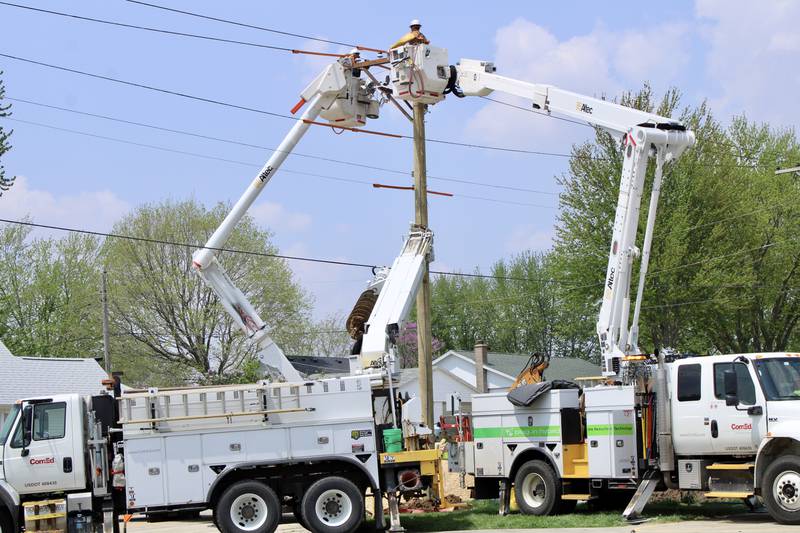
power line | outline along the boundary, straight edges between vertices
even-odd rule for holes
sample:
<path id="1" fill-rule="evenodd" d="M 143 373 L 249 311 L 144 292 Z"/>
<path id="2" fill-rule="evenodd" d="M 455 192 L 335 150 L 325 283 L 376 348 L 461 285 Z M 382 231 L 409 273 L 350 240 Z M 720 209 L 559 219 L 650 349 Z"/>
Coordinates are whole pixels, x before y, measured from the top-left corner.
<path id="1" fill-rule="evenodd" d="M 38 228 L 75 233 L 147 243 L 173 246 L 194 249 L 206 248 L 204 245 L 193 243 L 187 243 L 119 234 L 82 229 L 36 223 L 28 221 L 23 221 L 0 218 L 0 222 Z M 228 248 L 207 248 L 214 251 L 219 252 L 235 253 L 247 255 L 287 260 L 308 262 L 338 266 L 346 266 L 364 268 L 377 268 L 378 265 L 308 257 L 287 255 Z"/>
<path id="2" fill-rule="evenodd" d="M 231 108 L 295 121 L 297 118 L 292 116 L 243 105 L 235 104 L 216 99 L 198 96 L 182 92 L 157 87 L 141 83 L 129 81 L 70 68 L 3 53 L 0 53 L 0 57 L 2 57 L 43 67 L 85 76 L 170 95 Z M 583 156 L 561 153 L 484 145 L 439 139 L 428 138 L 427 142 L 453 146 L 532 155 L 560 157 L 569 159 L 574 158 L 586 158 Z M 391 134 L 395 137 L 412 140 L 413 136 L 398 134 Z"/>
<path id="3" fill-rule="evenodd" d="M 221 162 L 246 166 L 253 168 L 261 168 L 261 164 L 242 161 L 175 149 L 108 136 L 26 120 L 7 117 L 7 120 L 68 133 L 69 133 L 145 148 Z M 557 209 L 557 207 L 537 204 L 462 194 L 458 193 L 452 193 L 452 197 L 511 205 L 544 209 Z M 297 175 L 301 175 L 341 182 L 372 186 L 373 182 L 364 180 L 320 174 L 283 168 L 278 171 Z"/>
<path id="4" fill-rule="evenodd" d="M 212 136 L 189 131 L 166 127 L 89 112 L 18 98 L 6 97 L 8 100 L 100 119 L 198 138 L 251 148 L 267 150 L 273 152 L 280 151 L 267 146 Z M 556 192 L 520 187 L 486 183 L 463 178 L 448 177 L 432 175 L 428 175 L 428 179 L 458 183 L 488 188 L 557 196 Z M 289 152 L 293 156 L 318 160 L 406 176 L 410 176 L 410 172 L 379 166 L 360 163 L 294 151 Z"/>
<path id="5" fill-rule="evenodd" d="M 194 249 L 205 248 L 203 244 L 185 243 L 104 232 L 37 223 L 32 222 L 0 218 L 0 223 L 5 223 L 37 228 L 74 233 L 141 242 L 152 244 L 159 244 Z M 379 265 L 297 256 L 243 250 L 228 248 L 207 248 L 212 251 L 234 253 L 280 259 L 309 262 L 339 266 L 345 266 L 361 268 L 377 268 Z M 474 274 L 473 277 L 527 281 L 523 278 L 516 278 Z M 461 273 L 454 272 L 432 271 L 432 273 L 449 276 L 462 276 Z"/>
<path id="6" fill-rule="evenodd" d="M 10 59 L 44 67 L 103 80 L 152 91 L 217 105 L 290 120 L 297 120 L 297 118 L 292 116 L 268 111 L 261 109 L 231 103 L 181 92 L 161 88 L 145 84 L 120 79 L 79 70 L 29 59 L 7 54 L 0 53 L 0 57 L 4 57 Z"/>
<path id="7" fill-rule="evenodd" d="M 121 84 L 212 104 L 290 120 L 299 120 L 295 117 L 252 107 L 167 89 L 141 83 L 129 81 L 79 70 L 3 53 L 0 56 L 10 59 L 35 65 Z M 530 155 L 557 157 L 569 159 L 581 159 L 607 162 L 608 158 L 574 154 L 487 145 L 432 138 L 428 138 L 427 142 L 451 146 Z M 400 134 L 388 134 L 392 137 L 413 140 L 413 136 Z M 732 166 L 748 168 L 758 168 L 758 165 L 745 165 L 737 164 Z M 699 163 L 700 166 L 717 167 L 727 165 L 723 164 L 705 164 Z M 133 2 L 137 0 L 126 0 Z"/>
<path id="8" fill-rule="evenodd" d="M 358 46 L 356 45 L 338 41 L 325 39 L 302 34 L 275 29 L 241 22 L 183 10 L 146 2 L 137 0 L 127 0 L 128 2 L 148 7 L 171 12 L 214 21 L 246 28 L 255 29 L 281 35 L 306 39 L 329 44 L 333 44 L 353 48 Z"/>
<path id="9" fill-rule="evenodd" d="M 296 51 L 290 48 L 244 41 L 176 31 L 132 24 L 83 16 L 75 14 L 56 11 L 3 1 L 0 1 L 0 5 L 12 7 L 79 20 L 103 24 L 111 26 L 134 29 L 175 36 L 186 37 L 210 41 L 241 45 L 265 49 L 269 49 L 293 53 Z"/>

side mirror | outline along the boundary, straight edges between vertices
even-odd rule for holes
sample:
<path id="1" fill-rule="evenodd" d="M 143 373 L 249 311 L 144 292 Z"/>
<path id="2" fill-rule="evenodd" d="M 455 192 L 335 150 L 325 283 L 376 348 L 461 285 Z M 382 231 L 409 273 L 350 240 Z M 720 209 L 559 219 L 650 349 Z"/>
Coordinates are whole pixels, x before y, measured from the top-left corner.
<path id="1" fill-rule="evenodd" d="M 738 389 L 738 383 L 735 371 L 731 369 L 732 370 L 725 370 L 723 374 L 724 380 L 725 401 L 727 406 L 739 406 Z"/>

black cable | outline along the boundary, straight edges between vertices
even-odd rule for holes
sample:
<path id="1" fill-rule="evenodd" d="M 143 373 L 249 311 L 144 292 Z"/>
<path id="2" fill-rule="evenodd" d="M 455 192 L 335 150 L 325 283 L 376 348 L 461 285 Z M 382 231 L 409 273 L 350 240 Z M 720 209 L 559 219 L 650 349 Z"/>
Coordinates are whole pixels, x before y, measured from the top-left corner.
<path id="1" fill-rule="evenodd" d="M 260 109 L 193 95 L 152 86 L 140 83 L 133 82 L 78 70 L 11 55 L 0 53 L 0 57 L 2 57 L 44 67 L 112 82 L 157 92 L 222 106 L 291 120 L 297 120 L 297 118 L 292 116 L 268 111 Z"/>
<path id="2" fill-rule="evenodd" d="M 219 142 L 275 152 L 279 151 L 271 147 L 223 138 L 177 129 L 165 127 L 103 115 L 19 98 L 5 97 L 10 101 L 20 102 L 42 107 L 115 122 L 132 125 Z M 560 193 L 527 188 L 486 183 L 462 178 L 446 177 L 428 174 L 428 179 L 473 185 L 488 188 L 557 196 Z M 408 176 L 410 172 L 401 170 L 315 155 L 294 151 L 289 151 L 294 156 L 318 160 L 373 170 Z"/>
<path id="3" fill-rule="evenodd" d="M 6 117 L 5 120 L 16 122 L 89 137 L 171 153 L 195 157 L 256 168 L 261 168 L 261 164 L 253 163 L 175 149 L 108 136 L 26 120 L 15 118 Z M 468 195 L 463 195 L 459 193 L 451 193 L 453 198 L 459 198 L 504 204 L 545 209 L 557 209 L 557 207 L 530 203 Z M 281 167 L 280 172 L 313 177 L 335 181 L 365 185 L 372 187 L 374 182 L 363 180 L 299 171 Z"/>
<path id="4" fill-rule="evenodd" d="M 175 246 L 194 249 L 206 248 L 205 245 L 185 243 L 103 232 L 52 225 L 42 224 L 32 222 L 0 218 L 0 223 L 5 223 L 45 229 L 90 235 L 149 243 Z M 332 265 L 374 269 L 379 267 L 379 265 L 324 259 L 259 252 L 228 248 L 207 248 L 214 251 L 233 253 L 297 261 L 301 261 Z M 469 277 L 477 277 L 508 280 L 525 281 L 534 281 L 529 279 L 475 274 L 470 274 Z M 452 276 L 463 276 L 464 274 L 455 272 L 431 271 L 432 274 Z"/>
<path id="5" fill-rule="evenodd" d="M 8 54 L 0 53 L 1 57 L 49 68 L 86 76 L 171 95 L 222 106 L 290 120 L 298 120 L 297 117 L 237 104 L 157 87 L 140 83 L 123 80 L 42 62 Z M 516 148 L 493 146 L 431 138 L 427 138 L 426 142 L 446 145 L 477 149 L 523 154 L 600 161 L 607 161 L 609 158 L 577 155 L 573 154 L 531 150 Z M 413 136 L 400 134 L 391 134 L 392 137 L 413 140 Z M 747 168 L 759 168 L 758 165 L 743 165 L 737 164 L 731 166 Z M 700 164 L 701 166 L 714 167 L 727 166 L 726 164 Z M 137 0 L 126 0 L 132 2 Z"/>
<path id="6" fill-rule="evenodd" d="M 333 44 L 353 48 L 357 45 L 331 40 L 324 39 L 307 35 L 284 31 L 241 22 L 178 9 L 160 5 L 137 0 L 127 0 L 128 2 L 148 7 L 195 17 L 258 30 L 264 31 L 281 35 L 306 39 L 329 44 Z"/>
<path id="7" fill-rule="evenodd" d="M 186 243 L 111 233 L 52 225 L 40 224 L 28 221 L 23 221 L 0 218 L 0 222 L 38 228 L 112 238 L 156 244 L 175 246 L 193 249 L 199 249 L 204 248 L 218 252 L 237 253 L 247 255 L 324 264 L 374 269 L 377 265 L 334 260 L 285 255 L 228 248 L 215 248 L 193 243 Z"/>
<path id="8" fill-rule="evenodd" d="M 0 1 L 0 5 L 3 5 L 32 11 L 103 24 L 112 26 L 121 27 L 171 35 L 227 43 L 280 51 L 293 52 L 293 49 L 289 48 L 237 40 L 228 39 L 197 34 L 176 31 L 131 24 L 83 16 L 74 14 L 55 11 L 24 5 L 8 2 Z"/>

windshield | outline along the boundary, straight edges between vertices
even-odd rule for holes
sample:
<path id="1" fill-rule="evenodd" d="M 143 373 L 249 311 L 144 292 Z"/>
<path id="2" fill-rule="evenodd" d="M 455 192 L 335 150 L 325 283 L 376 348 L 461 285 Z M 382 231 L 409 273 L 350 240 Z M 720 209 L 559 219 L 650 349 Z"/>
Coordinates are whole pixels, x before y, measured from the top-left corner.
<path id="1" fill-rule="evenodd" d="M 0 432 L 0 446 L 3 446 L 5 444 L 12 427 L 19 411 L 19 405 L 15 404 L 10 412 L 7 417 Z"/>
<path id="2" fill-rule="evenodd" d="M 764 392 L 768 400 L 800 400 L 800 359 L 796 358 L 776 358 L 772 359 L 756 360 L 756 366 L 757 372 L 763 386 Z"/>

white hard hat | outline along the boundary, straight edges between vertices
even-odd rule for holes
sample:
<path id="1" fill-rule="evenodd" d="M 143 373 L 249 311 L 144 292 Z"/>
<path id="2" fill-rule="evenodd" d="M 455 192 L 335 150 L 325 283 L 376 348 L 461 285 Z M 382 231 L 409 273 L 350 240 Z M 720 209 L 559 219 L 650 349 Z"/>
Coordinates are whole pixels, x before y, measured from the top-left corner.
<path id="1" fill-rule="evenodd" d="M 410 26 L 421 26 L 421 24 L 419 20 L 417 19 L 415 19 L 410 22 Z"/>

